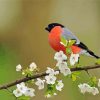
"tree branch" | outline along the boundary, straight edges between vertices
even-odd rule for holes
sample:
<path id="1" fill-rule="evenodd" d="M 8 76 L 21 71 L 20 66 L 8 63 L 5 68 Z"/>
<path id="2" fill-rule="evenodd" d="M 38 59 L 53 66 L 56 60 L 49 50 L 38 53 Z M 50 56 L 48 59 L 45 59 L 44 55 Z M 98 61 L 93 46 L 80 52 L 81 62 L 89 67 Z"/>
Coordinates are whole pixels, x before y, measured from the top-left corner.
<path id="1" fill-rule="evenodd" d="M 9 88 L 10 87 L 14 86 L 22 82 L 26 82 L 30 80 L 34 79 L 48 75 L 46 72 L 41 72 L 43 73 L 39 73 L 34 75 L 30 77 L 25 77 L 14 81 L 10 83 L 5 84 L 0 86 L 0 90 Z M 87 71 L 88 70 L 100 68 L 100 65 L 93 65 L 91 66 L 86 66 L 79 68 L 71 68 L 71 70 L 72 72 L 77 71 Z M 60 70 L 55 70 L 58 71 Z"/>

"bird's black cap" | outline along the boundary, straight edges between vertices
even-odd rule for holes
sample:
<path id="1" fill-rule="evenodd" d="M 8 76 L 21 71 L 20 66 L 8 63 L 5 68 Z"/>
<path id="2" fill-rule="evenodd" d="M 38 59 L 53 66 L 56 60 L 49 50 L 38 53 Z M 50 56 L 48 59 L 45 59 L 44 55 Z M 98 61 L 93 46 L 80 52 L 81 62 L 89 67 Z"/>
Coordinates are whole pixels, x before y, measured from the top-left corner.
<path id="1" fill-rule="evenodd" d="M 57 23 L 52 23 L 48 25 L 49 26 L 44 29 L 48 31 L 50 32 L 55 26 L 61 26 L 62 28 L 65 27 L 61 24 Z"/>

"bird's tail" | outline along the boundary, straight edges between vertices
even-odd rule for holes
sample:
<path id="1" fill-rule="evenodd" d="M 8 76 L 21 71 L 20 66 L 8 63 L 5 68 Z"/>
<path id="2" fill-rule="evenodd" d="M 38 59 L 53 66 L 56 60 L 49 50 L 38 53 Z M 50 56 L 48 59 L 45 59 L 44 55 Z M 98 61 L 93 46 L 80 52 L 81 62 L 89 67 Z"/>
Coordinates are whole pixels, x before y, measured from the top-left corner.
<path id="1" fill-rule="evenodd" d="M 87 50 L 87 51 L 89 54 L 97 59 L 99 59 L 100 57 L 95 54 L 95 53 L 90 50 Z"/>

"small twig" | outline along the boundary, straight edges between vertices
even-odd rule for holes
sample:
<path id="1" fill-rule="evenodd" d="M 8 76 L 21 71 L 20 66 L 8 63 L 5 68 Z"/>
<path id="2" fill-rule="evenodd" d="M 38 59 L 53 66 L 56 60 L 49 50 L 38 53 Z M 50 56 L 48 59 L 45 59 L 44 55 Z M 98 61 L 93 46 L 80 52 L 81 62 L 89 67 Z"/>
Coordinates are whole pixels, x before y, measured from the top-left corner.
<path id="1" fill-rule="evenodd" d="M 85 70 L 89 77 L 91 77 L 91 76 L 88 70 Z"/>
<path id="2" fill-rule="evenodd" d="M 18 84 L 22 82 L 26 82 L 30 80 L 35 79 L 41 77 L 43 77 L 49 74 L 46 73 L 44 72 L 41 73 L 39 73 L 34 75 L 30 77 L 25 77 L 14 81 L 10 83 L 5 84 L 0 86 L 0 90 L 10 88 L 8 87 L 16 86 L 14 85 Z M 71 68 L 72 73 L 74 71 L 88 71 L 88 70 L 100 68 L 100 65 L 94 65 L 92 66 L 86 66 L 79 68 Z M 58 69 L 57 71 L 59 71 Z"/>

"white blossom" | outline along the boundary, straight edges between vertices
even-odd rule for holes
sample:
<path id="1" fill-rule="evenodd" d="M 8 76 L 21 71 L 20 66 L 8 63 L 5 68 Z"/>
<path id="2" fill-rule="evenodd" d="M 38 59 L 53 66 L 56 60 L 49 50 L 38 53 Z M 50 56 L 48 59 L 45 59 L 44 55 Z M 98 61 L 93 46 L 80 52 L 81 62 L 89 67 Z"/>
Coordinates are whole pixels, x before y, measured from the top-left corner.
<path id="1" fill-rule="evenodd" d="M 91 88 L 91 92 L 93 95 L 97 95 L 99 92 L 98 88 L 94 87 Z"/>
<path id="2" fill-rule="evenodd" d="M 99 92 L 98 88 L 94 87 L 92 87 L 89 85 L 85 83 L 81 84 L 77 86 L 80 88 L 81 93 L 83 93 L 83 94 L 87 92 L 90 93 L 92 93 L 94 95 L 98 94 Z"/>
<path id="3" fill-rule="evenodd" d="M 36 91 L 32 88 L 27 88 L 27 89 L 24 94 L 26 96 L 30 96 L 31 97 L 35 96 L 34 92 Z"/>
<path id="4" fill-rule="evenodd" d="M 54 69 L 53 69 L 49 67 L 47 67 L 46 73 L 50 75 L 54 75 L 55 73 Z"/>
<path id="5" fill-rule="evenodd" d="M 52 95 L 57 95 L 57 93 L 55 93 Z"/>
<path id="6" fill-rule="evenodd" d="M 32 88 L 28 88 L 27 85 L 26 87 L 24 82 L 23 82 L 19 84 L 17 84 L 17 89 L 13 91 L 13 94 L 17 97 L 19 97 L 23 95 L 32 97 L 35 96 L 34 92 L 36 91 Z"/>
<path id="7" fill-rule="evenodd" d="M 98 81 L 98 87 L 100 87 L 100 78 Z"/>
<path id="8" fill-rule="evenodd" d="M 26 87 L 24 82 L 23 82 L 19 84 L 17 84 L 17 88 L 20 92 L 24 94 L 26 92 L 27 88 L 28 87 Z"/>
<path id="9" fill-rule="evenodd" d="M 37 65 L 33 62 L 32 62 L 29 67 L 30 72 L 31 71 L 34 71 L 37 67 Z"/>
<path id="10" fill-rule="evenodd" d="M 79 54 L 74 54 L 72 53 L 70 57 L 70 63 L 72 66 L 76 63 L 78 62 Z"/>
<path id="11" fill-rule="evenodd" d="M 55 71 L 55 75 L 58 75 L 60 72 L 59 71 Z"/>
<path id="12" fill-rule="evenodd" d="M 18 97 L 22 96 L 22 92 L 21 92 L 17 89 L 13 91 L 13 94 L 17 97 Z"/>
<path id="13" fill-rule="evenodd" d="M 20 64 L 16 66 L 16 71 L 21 71 L 22 70 L 22 66 Z"/>
<path id="14" fill-rule="evenodd" d="M 49 67 L 47 67 L 46 73 L 50 75 L 55 75 L 59 74 L 59 71 L 53 71 L 55 70 Z"/>
<path id="15" fill-rule="evenodd" d="M 50 98 L 51 96 L 51 94 L 48 94 L 44 97 Z"/>
<path id="16" fill-rule="evenodd" d="M 70 68 L 63 68 L 59 71 L 61 71 L 61 74 L 62 72 L 64 76 L 70 75 L 71 73 L 71 72 Z"/>
<path id="17" fill-rule="evenodd" d="M 65 76 L 70 75 L 68 74 L 72 74 L 71 73 L 70 67 L 69 69 L 66 62 L 58 62 L 56 65 L 59 69 L 61 73 Z"/>
<path id="18" fill-rule="evenodd" d="M 88 84 L 84 83 L 79 85 L 78 86 L 80 90 L 82 94 L 83 92 L 83 94 L 87 92 L 91 92 L 91 88 Z"/>
<path id="19" fill-rule="evenodd" d="M 25 73 L 26 72 L 22 71 L 22 75 L 25 75 Z"/>
<path id="20" fill-rule="evenodd" d="M 48 84 L 55 84 L 56 78 L 54 75 L 47 75 L 49 76 L 45 76 L 46 82 Z"/>
<path id="21" fill-rule="evenodd" d="M 54 93 L 52 94 L 49 93 L 44 96 L 47 98 L 49 98 L 53 96 L 53 95 L 57 95 L 57 93 Z"/>
<path id="22" fill-rule="evenodd" d="M 49 94 L 45 95 L 45 97 L 49 98 L 53 95 L 57 95 L 57 93 L 52 93 L 54 94 L 47 93 Z"/>
<path id="23" fill-rule="evenodd" d="M 64 62 L 59 62 L 55 65 L 60 69 L 62 69 L 62 67 L 68 67 L 67 64 L 67 62 L 66 62 L 62 61 Z"/>
<path id="24" fill-rule="evenodd" d="M 37 78 L 37 81 L 34 83 L 37 85 L 39 90 L 40 90 L 44 88 L 44 84 L 45 80 L 41 80 L 40 78 Z"/>
<path id="25" fill-rule="evenodd" d="M 63 85 L 62 80 L 59 80 L 56 86 L 56 89 L 59 91 L 61 91 L 64 86 L 64 83 Z"/>
<path id="26" fill-rule="evenodd" d="M 54 59 L 58 61 L 58 62 L 61 61 L 67 60 L 67 56 L 62 52 L 64 51 L 58 51 L 60 52 L 56 52 L 54 58 Z"/>

